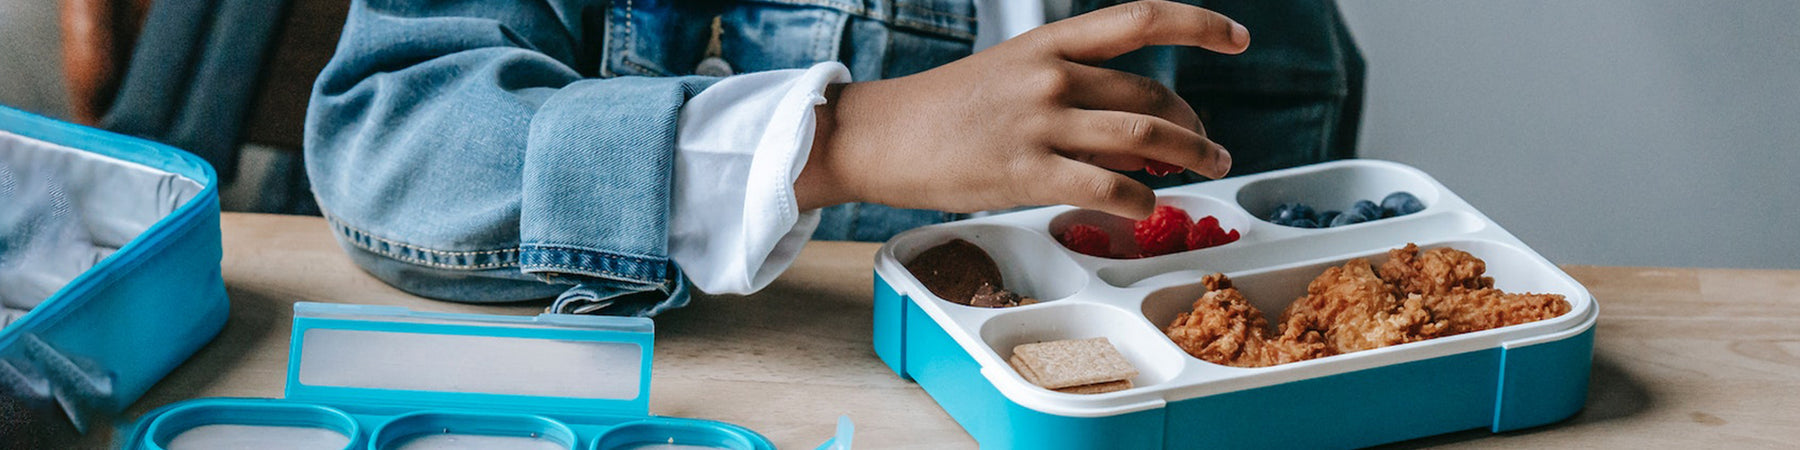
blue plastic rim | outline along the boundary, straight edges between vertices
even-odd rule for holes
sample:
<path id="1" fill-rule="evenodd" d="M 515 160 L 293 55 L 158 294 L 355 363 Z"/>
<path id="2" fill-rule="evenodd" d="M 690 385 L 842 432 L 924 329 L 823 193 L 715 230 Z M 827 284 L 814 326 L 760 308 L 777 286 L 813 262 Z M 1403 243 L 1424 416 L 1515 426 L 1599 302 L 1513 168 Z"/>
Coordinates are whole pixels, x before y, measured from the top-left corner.
<path id="1" fill-rule="evenodd" d="M 653 419 L 622 424 L 602 434 L 592 445 L 591 450 L 626 450 L 670 444 L 675 445 L 705 447 L 727 450 L 772 450 L 765 439 L 746 429 L 733 425 L 721 423 L 655 420 Z"/>
<path id="2" fill-rule="evenodd" d="M 355 448 L 361 433 L 360 425 L 351 416 L 337 409 L 314 405 L 248 400 L 209 400 L 176 406 L 159 415 L 150 423 L 147 433 L 143 436 L 145 449 L 163 450 L 180 434 L 199 427 L 211 425 L 238 425 L 327 429 L 345 436 L 349 442 L 345 449 Z"/>
<path id="3" fill-rule="evenodd" d="M 430 435 L 446 434 L 490 436 L 544 440 L 574 450 L 577 438 L 574 431 L 567 425 L 559 421 L 538 415 L 516 414 L 486 414 L 459 412 L 426 411 L 408 414 L 396 417 L 377 428 L 371 441 L 371 450 L 385 450 L 397 448 L 411 440 Z"/>

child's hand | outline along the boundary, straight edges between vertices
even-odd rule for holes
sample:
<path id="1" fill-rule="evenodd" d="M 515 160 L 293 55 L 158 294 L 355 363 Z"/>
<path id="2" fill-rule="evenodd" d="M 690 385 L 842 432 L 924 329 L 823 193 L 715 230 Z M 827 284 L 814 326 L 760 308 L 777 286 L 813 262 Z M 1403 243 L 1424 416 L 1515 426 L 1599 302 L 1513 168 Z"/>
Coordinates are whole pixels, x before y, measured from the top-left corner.
<path id="1" fill-rule="evenodd" d="M 1109 169 L 1140 170 L 1152 159 L 1178 165 L 1215 179 L 1226 174 L 1232 161 L 1226 150 L 1207 139 L 1197 115 L 1184 100 L 1152 79 L 1094 66 L 1134 49 L 1152 45 L 1187 45 L 1230 54 L 1241 53 L 1249 43 L 1248 31 L 1228 18 L 1208 10 L 1165 1 L 1142 1 L 1111 7 L 1040 27 L 979 53 L 935 69 L 902 78 L 842 85 L 833 99 L 818 109 L 819 122 L 812 153 L 795 187 L 803 210 L 852 201 L 876 202 L 892 206 L 965 212 L 1021 206 L 1064 203 L 1139 219 L 1151 214 L 1155 196 L 1149 188 Z"/>

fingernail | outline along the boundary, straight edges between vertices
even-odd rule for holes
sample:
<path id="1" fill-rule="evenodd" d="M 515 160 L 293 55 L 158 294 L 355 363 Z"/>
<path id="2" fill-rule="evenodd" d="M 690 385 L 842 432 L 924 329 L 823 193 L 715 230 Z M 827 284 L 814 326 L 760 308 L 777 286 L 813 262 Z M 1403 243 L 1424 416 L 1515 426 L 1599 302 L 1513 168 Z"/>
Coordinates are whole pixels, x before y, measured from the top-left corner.
<path id="1" fill-rule="evenodd" d="M 1250 37 L 1249 32 L 1245 26 L 1239 23 L 1233 22 L 1231 32 L 1231 40 L 1234 45 L 1245 46 L 1249 45 Z"/>
<path id="2" fill-rule="evenodd" d="M 1217 147 L 1218 155 L 1214 160 L 1212 173 L 1214 173 L 1216 178 L 1221 178 L 1229 173 L 1232 163 L 1232 158 L 1229 152 L 1222 147 Z"/>

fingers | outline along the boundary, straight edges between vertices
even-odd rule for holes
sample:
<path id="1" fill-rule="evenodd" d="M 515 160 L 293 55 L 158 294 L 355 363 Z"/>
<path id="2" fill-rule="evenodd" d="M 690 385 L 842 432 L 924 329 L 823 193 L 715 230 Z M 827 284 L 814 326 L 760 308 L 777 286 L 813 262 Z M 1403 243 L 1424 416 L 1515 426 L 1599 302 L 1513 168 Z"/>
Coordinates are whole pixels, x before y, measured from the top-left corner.
<path id="1" fill-rule="evenodd" d="M 1133 2 L 1110 7 L 1046 25 L 1032 32 L 1039 34 L 1033 38 L 1058 56 L 1068 60 L 1090 64 L 1101 62 L 1143 47 L 1157 45 L 1178 45 L 1199 47 L 1226 54 L 1242 53 L 1249 43 L 1249 33 L 1243 26 L 1220 14 L 1193 6 L 1157 0 Z"/>
<path id="2" fill-rule="evenodd" d="M 1045 168 L 1041 171 L 1049 182 L 1040 184 L 1032 194 L 1031 202 L 1038 204 L 1070 204 L 1078 207 L 1097 210 L 1136 220 L 1147 218 L 1155 208 L 1155 194 L 1150 188 L 1121 174 L 1065 158 L 1045 158 Z"/>
<path id="3" fill-rule="evenodd" d="M 1150 161 L 1144 158 L 1126 154 L 1101 154 L 1070 152 L 1064 155 L 1075 160 L 1117 171 L 1130 171 L 1145 170 Z"/>
<path id="4" fill-rule="evenodd" d="M 1205 131 L 1196 113 L 1185 99 L 1155 80 L 1142 76 L 1122 71 L 1071 63 L 1065 63 L 1072 84 L 1081 88 L 1065 90 L 1064 98 L 1072 106 L 1086 109 L 1123 111 L 1160 117 L 1197 132 L 1205 137 Z"/>
<path id="5" fill-rule="evenodd" d="M 1161 161 L 1184 167 L 1211 178 L 1220 178 L 1230 171 L 1231 159 L 1228 151 L 1192 130 L 1156 116 L 1118 111 L 1094 110 L 1068 110 L 1066 118 L 1050 138 L 1050 146 L 1069 154 L 1094 155 L 1093 162 L 1100 163 L 1103 156 L 1107 158 L 1126 156 Z M 1118 170 L 1135 170 L 1143 168 L 1142 163 L 1127 167 L 1106 167 Z"/>

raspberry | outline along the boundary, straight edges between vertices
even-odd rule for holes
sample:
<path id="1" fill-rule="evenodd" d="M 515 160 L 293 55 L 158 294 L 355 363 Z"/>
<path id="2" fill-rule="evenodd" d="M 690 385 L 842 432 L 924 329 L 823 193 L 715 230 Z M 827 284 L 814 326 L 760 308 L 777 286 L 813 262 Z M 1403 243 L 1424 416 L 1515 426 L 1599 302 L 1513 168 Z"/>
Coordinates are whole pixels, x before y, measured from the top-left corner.
<path id="1" fill-rule="evenodd" d="M 1186 244 L 1193 224 L 1185 211 L 1175 206 L 1163 205 L 1156 208 L 1151 216 L 1134 224 L 1134 237 L 1145 256 L 1155 256 L 1179 252 L 1187 250 Z"/>
<path id="2" fill-rule="evenodd" d="M 1186 241 L 1189 250 L 1202 249 L 1234 242 L 1239 239 L 1240 235 L 1237 230 L 1233 229 L 1228 233 L 1223 230 L 1217 218 L 1209 215 L 1196 221 Z"/>
<path id="3" fill-rule="evenodd" d="M 1185 171 L 1183 167 L 1176 165 L 1154 160 L 1149 160 L 1144 170 L 1154 176 L 1164 176 Z"/>
<path id="4" fill-rule="evenodd" d="M 1110 236 L 1096 226 L 1085 224 L 1077 224 L 1071 226 L 1057 238 L 1064 246 L 1075 252 L 1088 255 L 1102 257 L 1110 257 Z"/>
<path id="5" fill-rule="evenodd" d="M 1225 235 L 1220 227 L 1217 218 L 1209 215 L 1200 219 L 1196 222 L 1187 239 L 1186 243 L 1189 250 L 1201 249 L 1217 245 L 1217 241 Z"/>

